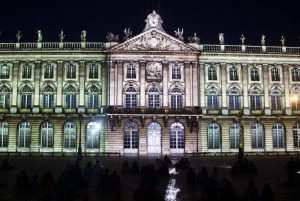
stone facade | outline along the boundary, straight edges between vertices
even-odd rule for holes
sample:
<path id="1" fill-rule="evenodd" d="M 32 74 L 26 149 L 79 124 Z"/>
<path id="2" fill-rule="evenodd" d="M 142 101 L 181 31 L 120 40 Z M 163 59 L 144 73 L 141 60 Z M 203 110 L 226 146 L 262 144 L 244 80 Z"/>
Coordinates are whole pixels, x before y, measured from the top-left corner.
<path id="1" fill-rule="evenodd" d="M 246 152 L 294 152 L 300 150 L 300 48 L 256 46 L 234 45 L 208 45 L 200 44 L 196 35 L 189 37 L 190 43 L 183 42 L 183 31 L 177 31 L 175 37 L 169 35 L 163 30 L 162 21 L 159 15 L 154 12 L 147 17 L 144 32 L 134 37 L 127 33 L 124 42 L 119 43 L 116 35 L 110 33 L 109 42 L 101 43 L 91 43 L 84 40 L 77 43 L 69 43 L 62 40 L 58 43 L 50 43 L 39 41 L 35 43 L 0 43 L 0 152 L 19 153 L 75 154 L 80 146 L 85 154 L 94 154 L 118 152 L 122 155 L 179 155 L 196 152 L 227 153 L 236 153 L 240 147 Z"/>

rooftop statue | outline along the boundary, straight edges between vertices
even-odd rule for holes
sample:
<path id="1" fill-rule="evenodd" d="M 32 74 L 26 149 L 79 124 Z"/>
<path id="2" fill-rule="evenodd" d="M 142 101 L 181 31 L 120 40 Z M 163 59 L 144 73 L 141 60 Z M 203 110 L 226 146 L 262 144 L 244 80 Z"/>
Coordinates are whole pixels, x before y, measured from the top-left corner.
<path id="1" fill-rule="evenodd" d="M 81 42 L 86 42 L 87 32 L 88 31 L 83 30 L 81 33 Z"/>
<path id="2" fill-rule="evenodd" d="M 240 39 L 243 46 L 244 44 L 245 46 L 245 41 L 246 39 L 243 34 L 242 34 Z"/>
<path id="3" fill-rule="evenodd" d="M 64 41 L 65 35 L 63 31 L 62 29 L 59 35 L 60 41 L 62 43 Z"/>
<path id="4" fill-rule="evenodd" d="M 19 30 L 16 35 L 17 42 L 19 43 L 22 37 L 20 30 Z"/>
<path id="5" fill-rule="evenodd" d="M 114 34 L 110 32 L 110 33 L 107 34 L 106 38 L 108 42 L 119 42 L 119 36 L 120 35 Z"/>
<path id="6" fill-rule="evenodd" d="M 40 43 L 43 41 L 43 37 L 42 32 L 43 31 L 39 30 L 37 32 L 37 42 Z"/>
<path id="7" fill-rule="evenodd" d="M 265 46 L 265 44 L 266 40 L 265 42 L 266 36 L 265 35 L 261 35 L 261 45 L 264 46 Z"/>
<path id="8" fill-rule="evenodd" d="M 285 44 L 286 40 L 284 36 L 282 36 L 280 40 L 283 47 L 284 45 L 285 47 Z"/>
<path id="9" fill-rule="evenodd" d="M 128 29 L 126 28 L 125 27 L 124 33 L 125 37 L 124 35 L 124 41 L 130 39 L 132 36 L 132 32 L 129 27 Z"/>
<path id="10" fill-rule="evenodd" d="M 195 43 L 200 44 L 200 39 L 197 35 L 197 33 L 194 33 L 194 35 L 189 37 L 188 38 L 189 42 L 191 43 Z"/>
<path id="11" fill-rule="evenodd" d="M 183 35 L 184 31 L 183 27 L 181 30 L 179 28 L 173 32 L 175 32 L 175 36 L 178 37 L 176 38 L 183 41 L 184 39 Z"/>
<path id="12" fill-rule="evenodd" d="M 224 33 L 219 33 L 219 39 L 220 45 L 224 45 Z"/>

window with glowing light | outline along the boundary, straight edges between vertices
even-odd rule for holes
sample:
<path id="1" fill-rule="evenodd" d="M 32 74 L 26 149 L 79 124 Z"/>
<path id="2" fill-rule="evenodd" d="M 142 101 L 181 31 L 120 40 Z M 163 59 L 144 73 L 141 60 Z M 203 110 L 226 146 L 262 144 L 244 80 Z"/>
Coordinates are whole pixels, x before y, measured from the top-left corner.
<path id="1" fill-rule="evenodd" d="M 175 123 L 173 123 L 170 128 L 170 148 L 173 149 L 184 149 L 185 145 L 184 134 L 184 128 L 182 124 L 177 122 Z"/>
<path id="2" fill-rule="evenodd" d="M 0 109 L 8 109 L 10 108 L 10 104 L 11 92 L 9 88 L 6 86 L 4 85 L 0 87 Z"/>
<path id="3" fill-rule="evenodd" d="M 4 64 L 0 66 L 0 79 L 9 79 L 10 69 L 10 67 L 6 64 Z"/>
<path id="4" fill-rule="evenodd" d="M 31 139 L 31 124 L 28 122 L 21 122 L 18 127 L 18 131 L 17 146 L 21 148 L 28 148 L 30 147 Z"/>
<path id="5" fill-rule="evenodd" d="M 138 140 L 139 136 L 138 125 L 135 123 L 130 121 L 125 124 L 124 131 L 124 149 L 138 149 L 138 144 L 139 146 Z"/>
<path id="6" fill-rule="evenodd" d="M 230 148 L 233 149 L 237 149 L 239 148 L 240 140 L 241 127 L 240 123 L 233 123 L 232 125 L 231 123 L 230 130 Z"/>
<path id="7" fill-rule="evenodd" d="M 208 148 L 211 149 L 220 149 L 221 141 L 221 129 L 219 124 L 217 123 L 210 123 L 208 126 Z"/>
<path id="8" fill-rule="evenodd" d="M 41 147 L 46 148 L 53 148 L 54 141 L 53 140 L 54 136 L 53 138 L 53 124 L 49 121 L 44 121 L 41 125 Z"/>
<path id="9" fill-rule="evenodd" d="M 89 122 L 87 126 L 86 143 L 86 148 L 95 149 L 100 147 L 100 125 L 98 123 L 94 122 Z"/>
<path id="10" fill-rule="evenodd" d="M 258 122 L 254 123 L 251 127 L 251 136 L 252 148 L 264 148 L 264 132 L 263 125 L 261 123 Z"/>
<path id="11" fill-rule="evenodd" d="M 75 123 L 71 122 L 66 122 L 64 126 L 63 143 L 64 148 L 76 148 L 76 127 Z"/>
<path id="12" fill-rule="evenodd" d="M 0 124 L 0 147 L 7 147 L 8 145 L 8 123 L 6 122 L 1 121 Z"/>
<path id="13" fill-rule="evenodd" d="M 284 125 L 281 123 L 277 123 L 273 125 L 272 130 L 273 144 L 273 148 L 284 148 L 285 146 L 285 134 Z"/>
<path id="14" fill-rule="evenodd" d="M 300 148 L 300 122 L 298 122 L 294 124 L 293 127 L 293 135 L 294 147 L 296 148 Z"/>

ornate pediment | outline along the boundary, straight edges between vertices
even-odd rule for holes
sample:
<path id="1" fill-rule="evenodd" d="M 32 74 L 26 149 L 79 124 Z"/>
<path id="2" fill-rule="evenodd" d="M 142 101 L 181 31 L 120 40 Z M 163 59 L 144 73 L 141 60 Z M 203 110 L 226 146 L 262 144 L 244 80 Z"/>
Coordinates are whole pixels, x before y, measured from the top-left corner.
<path id="1" fill-rule="evenodd" d="M 188 52 L 194 51 L 198 51 L 193 47 L 192 47 L 177 39 L 167 34 L 163 31 L 156 28 L 153 28 L 146 31 L 126 41 L 111 48 L 111 50 L 132 51 L 190 51 Z"/>

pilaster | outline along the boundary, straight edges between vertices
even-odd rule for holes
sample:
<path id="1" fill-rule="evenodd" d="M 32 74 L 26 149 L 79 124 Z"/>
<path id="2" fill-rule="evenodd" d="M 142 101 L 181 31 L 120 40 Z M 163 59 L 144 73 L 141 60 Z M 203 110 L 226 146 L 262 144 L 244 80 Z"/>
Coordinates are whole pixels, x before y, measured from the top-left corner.
<path id="1" fill-rule="evenodd" d="M 40 85 L 41 75 L 42 77 L 41 72 L 41 61 L 35 61 L 35 71 L 33 72 L 34 74 L 34 92 L 33 113 L 39 113 L 40 97 L 39 99 L 40 95 Z"/>
<path id="2" fill-rule="evenodd" d="M 115 66 L 113 62 L 111 61 L 108 62 L 109 76 L 109 105 L 111 106 L 115 106 Z"/>
<path id="3" fill-rule="evenodd" d="M 163 107 L 166 108 L 168 107 L 168 97 L 169 99 L 168 92 L 168 79 L 169 81 L 168 72 L 169 68 L 168 63 L 167 61 L 164 61 L 162 65 L 163 67 Z"/>
<path id="4" fill-rule="evenodd" d="M 185 106 L 187 107 L 191 107 L 191 100 L 192 102 L 191 96 L 192 92 L 191 94 L 191 83 L 190 68 L 190 64 L 189 62 L 185 62 L 184 64 L 184 68 L 185 74 L 184 72 L 185 78 Z"/>
<path id="5" fill-rule="evenodd" d="M 247 64 L 242 64 L 242 77 L 243 93 L 243 111 L 244 115 L 250 115 L 249 104 L 248 87 L 249 89 L 248 84 L 248 68 Z"/>
<path id="6" fill-rule="evenodd" d="M 55 113 L 62 113 L 62 102 L 63 96 L 62 92 L 63 84 L 63 75 L 64 77 L 63 68 L 63 61 L 57 61 L 58 65 L 57 63 L 57 97 L 56 95 L 57 99 L 56 104 Z"/>
<path id="7" fill-rule="evenodd" d="M 199 106 L 199 101 L 198 97 L 199 91 L 198 92 L 199 88 L 199 79 L 198 81 L 199 76 L 198 69 L 198 63 L 196 62 L 194 62 L 192 66 L 192 69 L 190 73 L 191 73 L 192 81 L 191 79 L 192 92 L 192 96 L 193 100 L 192 105 L 194 107 Z"/>
<path id="8" fill-rule="evenodd" d="M 19 74 L 18 75 L 19 67 L 19 63 L 21 62 L 17 61 L 14 61 L 12 75 L 12 82 L 13 80 L 12 87 L 12 102 L 10 110 L 10 113 L 17 113 L 17 109 L 18 107 L 17 103 L 18 95 L 18 84 L 19 76 L 18 78 Z"/>
<path id="9" fill-rule="evenodd" d="M 117 92 L 116 91 L 117 99 L 117 106 L 122 106 L 122 94 L 123 86 L 122 88 L 123 78 L 123 63 L 122 61 L 118 61 L 117 64 L 117 90 L 116 88 Z"/>
<path id="10" fill-rule="evenodd" d="M 140 61 L 140 77 L 139 75 L 140 79 L 140 107 L 146 107 L 145 88 L 146 89 L 145 72 L 146 66 L 146 62 L 142 61 Z"/>
<path id="11" fill-rule="evenodd" d="M 200 67 L 200 73 L 199 78 L 200 78 L 199 82 L 200 90 L 199 97 L 200 95 L 199 99 L 200 103 L 199 104 L 201 108 L 204 108 L 205 106 L 205 64 L 203 63 L 201 63 L 199 67 Z"/>
<path id="12" fill-rule="evenodd" d="M 269 65 L 265 64 L 262 66 L 263 70 L 262 68 L 263 77 L 262 75 L 263 79 L 264 95 L 263 99 L 264 97 L 264 106 L 265 114 L 267 115 L 271 115 L 270 101 L 269 98 L 269 81 L 268 66 Z"/>
<path id="13" fill-rule="evenodd" d="M 108 63 L 106 62 L 102 62 L 101 69 L 101 76 L 102 84 L 102 88 L 101 92 L 102 92 L 101 96 L 102 100 L 101 102 L 102 106 L 103 107 L 107 106 L 108 94 L 109 94 L 108 83 L 108 78 L 109 80 L 108 73 Z"/>
<path id="14" fill-rule="evenodd" d="M 85 77 L 86 65 L 85 67 L 86 62 L 84 61 L 80 61 L 79 70 L 79 102 L 78 113 L 85 113 L 85 82 L 86 78 Z"/>
<path id="15" fill-rule="evenodd" d="M 221 63 L 220 68 L 221 66 L 221 91 L 222 99 L 221 97 L 222 103 L 222 114 L 224 115 L 228 115 L 227 97 L 227 84 L 226 82 L 227 78 L 226 69 L 226 65 L 225 63 Z"/>
<path id="16" fill-rule="evenodd" d="M 285 114 L 289 115 L 293 114 L 292 113 L 290 102 L 290 98 L 289 81 L 289 69 L 287 65 L 284 65 L 283 68 L 283 74 L 284 90 L 285 96 L 281 98 L 284 98 L 285 102 Z"/>

